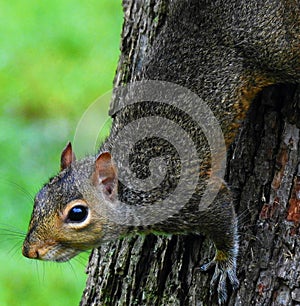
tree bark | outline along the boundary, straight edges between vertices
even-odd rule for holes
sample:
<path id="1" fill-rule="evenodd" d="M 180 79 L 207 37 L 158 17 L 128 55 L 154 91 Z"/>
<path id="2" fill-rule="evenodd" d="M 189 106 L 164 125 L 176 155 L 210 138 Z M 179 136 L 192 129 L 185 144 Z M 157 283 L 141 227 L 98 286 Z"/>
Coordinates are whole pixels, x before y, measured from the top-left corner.
<path id="1" fill-rule="evenodd" d="M 299 138 L 300 88 L 294 85 L 282 84 L 268 87 L 258 94 L 253 102 L 236 140 L 229 150 L 226 179 L 234 192 L 236 210 L 239 217 L 239 227 L 240 245 L 237 276 L 240 281 L 240 288 L 230 295 L 229 305 L 300 305 L 300 267 L 298 263 L 300 259 L 299 227 L 300 217 L 300 142 Z M 106 244 L 93 251 L 87 270 L 88 278 L 80 305 L 215 305 L 216 299 L 209 296 L 209 285 L 213 273 L 201 273 L 198 267 L 215 256 L 212 243 L 204 237 L 195 235 L 165 237 L 149 235 L 132 237 Z M 168 16 L 173 4 L 167 0 L 147 0 L 143 1 L 123 0 L 124 22 L 122 35 L 121 54 L 115 79 L 115 86 L 144 78 L 144 67 L 152 45 L 168 22 Z M 111 104 L 111 112 L 115 106 L 116 99 Z"/>

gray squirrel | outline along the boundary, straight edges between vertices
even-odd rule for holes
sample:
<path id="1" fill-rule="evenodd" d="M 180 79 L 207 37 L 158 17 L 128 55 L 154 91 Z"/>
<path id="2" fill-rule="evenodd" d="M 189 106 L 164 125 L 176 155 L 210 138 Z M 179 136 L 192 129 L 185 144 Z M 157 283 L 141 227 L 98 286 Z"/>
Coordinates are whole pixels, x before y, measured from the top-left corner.
<path id="1" fill-rule="evenodd" d="M 66 261 L 85 250 L 97 247 L 107 241 L 137 233 L 165 233 L 169 234 L 202 233 L 210 237 L 216 248 L 215 259 L 201 267 L 204 272 L 215 265 L 215 270 L 212 280 L 212 288 L 217 287 L 219 303 L 227 301 L 227 280 L 235 290 L 239 283 L 236 274 L 236 265 L 238 250 L 238 240 L 237 221 L 229 188 L 211 170 L 212 154 L 203 131 L 187 114 L 172 106 L 150 100 L 139 103 L 117 107 L 121 100 L 116 99 L 109 114 L 114 118 L 111 133 L 96 155 L 77 161 L 70 142 L 61 154 L 61 172 L 43 186 L 36 197 L 28 232 L 23 247 L 24 257 L 61 262 Z M 284 82 L 299 83 L 300 77 L 300 1 L 281 1 L 277 0 L 259 1 L 214 1 L 178 1 L 166 14 L 166 20 L 142 65 L 140 79 L 172 82 L 190 89 L 205 101 L 221 125 L 227 149 L 234 139 L 252 100 L 261 89 L 269 85 Z M 135 226 L 134 220 L 127 220 L 127 209 L 145 208 L 145 218 L 151 218 L 151 206 L 153 202 L 165 199 L 174 189 L 180 180 L 181 168 L 180 158 L 172 145 L 160 137 L 149 137 L 136 143 L 129 156 L 129 167 L 114 155 L 112 149 L 118 134 L 134 120 L 153 116 L 164 117 L 177 124 L 188 133 L 196 148 L 199 163 L 190 162 L 189 172 L 198 177 L 198 183 L 188 202 L 176 212 L 170 211 L 165 219 L 156 223 L 140 222 Z M 151 174 L 149 168 L 152 158 L 165 156 L 167 170 L 160 186 L 146 191 L 135 190 L 135 184 L 123 184 L 119 179 L 130 170 L 143 181 Z M 199 210 L 199 203 L 209 183 L 217 194 L 214 200 L 204 209 Z M 190 110 L 199 106 L 188 101 Z"/>

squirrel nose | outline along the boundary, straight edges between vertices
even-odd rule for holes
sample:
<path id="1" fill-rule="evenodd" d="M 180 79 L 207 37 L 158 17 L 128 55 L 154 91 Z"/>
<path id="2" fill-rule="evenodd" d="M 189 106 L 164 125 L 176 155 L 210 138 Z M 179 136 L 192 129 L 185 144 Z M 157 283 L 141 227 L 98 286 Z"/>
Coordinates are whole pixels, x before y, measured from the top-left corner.
<path id="1" fill-rule="evenodd" d="M 26 243 L 24 243 L 22 248 L 22 252 L 23 256 L 28 257 L 26 258 L 37 259 L 39 258 L 39 254 L 35 247 L 31 247 Z"/>

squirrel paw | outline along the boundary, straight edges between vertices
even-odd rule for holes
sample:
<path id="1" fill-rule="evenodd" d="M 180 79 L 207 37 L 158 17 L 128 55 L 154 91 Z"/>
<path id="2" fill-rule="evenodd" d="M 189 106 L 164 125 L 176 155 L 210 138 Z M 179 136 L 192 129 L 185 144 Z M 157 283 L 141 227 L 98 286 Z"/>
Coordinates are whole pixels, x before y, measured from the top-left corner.
<path id="1" fill-rule="evenodd" d="M 230 282 L 233 289 L 234 290 L 238 289 L 239 285 L 239 282 L 236 275 L 236 262 L 235 258 L 228 259 L 222 260 L 217 259 L 217 255 L 212 261 L 208 263 L 201 266 L 200 269 L 202 271 L 207 271 L 215 266 L 215 270 L 210 284 L 210 294 L 213 295 L 216 287 L 217 289 L 218 297 L 218 301 L 219 305 L 223 305 L 227 300 L 228 296 L 227 295 L 227 290 L 226 286 L 227 282 L 227 277 Z"/>

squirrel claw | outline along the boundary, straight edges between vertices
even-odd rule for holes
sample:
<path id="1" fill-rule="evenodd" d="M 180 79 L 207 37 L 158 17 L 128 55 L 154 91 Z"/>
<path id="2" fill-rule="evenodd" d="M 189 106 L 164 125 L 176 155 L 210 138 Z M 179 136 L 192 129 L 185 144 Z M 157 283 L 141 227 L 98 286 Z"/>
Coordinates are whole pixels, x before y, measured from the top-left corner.
<path id="1" fill-rule="evenodd" d="M 223 305 L 227 300 L 228 297 L 226 285 L 227 285 L 227 278 L 228 278 L 233 289 L 234 290 L 238 289 L 239 285 L 239 282 L 236 275 L 236 271 L 235 266 L 230 260 L 222 261 L 213 260 L 208 263 L 201 266 L 200 270 L 205 272 L 209 270 L 215 266 L 215 270 L 213 276 L 210 283 L 210 294 L 213 295 L 215 291 L 215 288 L 217 288 L 218 297 L 218 301 L 219 305 Z"/>
<path id="2" fill-rule="evenodd" d="M 201 271 L 206 272 L 215 266 L 216 266 L 216 262 L 213 260 L 207 263 L 202 265 L 200 268 Z"/>

